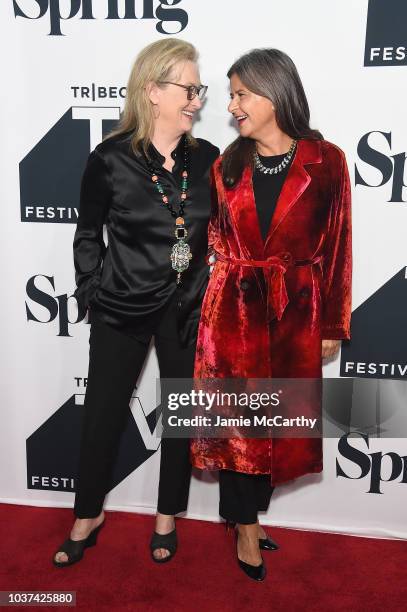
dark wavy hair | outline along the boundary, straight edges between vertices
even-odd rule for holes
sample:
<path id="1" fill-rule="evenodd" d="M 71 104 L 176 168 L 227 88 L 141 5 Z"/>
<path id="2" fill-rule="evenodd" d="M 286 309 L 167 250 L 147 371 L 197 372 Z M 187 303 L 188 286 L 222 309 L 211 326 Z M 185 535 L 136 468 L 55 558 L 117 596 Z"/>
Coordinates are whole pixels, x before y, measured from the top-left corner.
<path id="1" fill-rule="evenodd" d="M 227 73 L 229 80 L 232 75 L 237 75 L 244 85 L 252 92 L 271 100 L 274 106 L 277 125 L 284 133 L 296 140 L 302 139 L 321 140 L 324 136 L 317 130 L 311 129 L 309 125 L 310 112 L 306 96 L 297 70 L 294 63 L 288 55 L 278 49 L 255 49 L 240 57 L 230 68 Z M 251 139 L 240 136 L 227 147 L 222 157 L 222 175 L 225 186 L 234 187 L 240 179 L 244 168 L 248 165 L 253 165 L 253 157 L 255 150 L 255 142 Z"/>

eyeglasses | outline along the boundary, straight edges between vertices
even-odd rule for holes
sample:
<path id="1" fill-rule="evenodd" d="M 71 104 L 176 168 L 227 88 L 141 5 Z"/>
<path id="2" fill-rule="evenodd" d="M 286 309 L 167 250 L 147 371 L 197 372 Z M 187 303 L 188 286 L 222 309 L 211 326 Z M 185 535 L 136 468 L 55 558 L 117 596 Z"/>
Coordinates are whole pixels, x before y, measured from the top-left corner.
<path id="1" fill-rule="evenodd" d="M 194 99 L 198 95 L 199 100 L 203 100 L 207 92 L 208 86 L 204 85 L 197 86 L 193 85 L 189 85 L 189 86 L 167 81 L 160 81 L 160 83 L 165 84 L 170 84 L 178 86 L 184 88 L 187 92 L 187 99 L 190 101 Z"/>

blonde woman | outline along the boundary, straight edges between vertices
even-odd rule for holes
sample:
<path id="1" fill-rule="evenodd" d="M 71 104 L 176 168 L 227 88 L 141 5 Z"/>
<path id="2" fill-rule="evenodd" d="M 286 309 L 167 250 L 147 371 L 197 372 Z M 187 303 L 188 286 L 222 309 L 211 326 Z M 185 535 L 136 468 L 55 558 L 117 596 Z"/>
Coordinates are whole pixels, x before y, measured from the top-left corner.
<path id="1" fill-rule="evenodd" d="M 200 81 L 196 49 L 189 43 L 171 38 L 148 45 L 137 57 L 129 78 L 126 102 L 120 127 L 91 153 L 83 176 L 79 216 L 74 242 L 74 256 L 78 301 L 90 309 L 91 318 L 89 368 L 84 421 L 74 511 L 75 521 L 69 537 L 58 549 L 53 558 L 54 566 L 65 567 L 81 560 L 86 547 L 96 544 L 97 536 L 104 523 L 103 501 L 109 485 L 121 434 L 128 416 L 129 402 L 147 355 L 150 341 L 154 338 L 161 378 L 187 378 L 193 376 L 196 339 L 201 304 L 208 280 L 208 268 L 204 258 L 207 251 L 207 228 L 210 210 L 209 169 L 219 153 L 218 149 L 207 141 L 193 138 L 190 133 L 194 118 L 200 109 L 207 89 Z M 161 460 L 156 526 L 151 541 L 151 554 L 154 562 L 170 561 L 177 548 L 175 514 L 186 510 L 191 472 L 188 439 L 162 439 Z M 107 228 L 108 246 L 103 241 L 103 225 Z"/>

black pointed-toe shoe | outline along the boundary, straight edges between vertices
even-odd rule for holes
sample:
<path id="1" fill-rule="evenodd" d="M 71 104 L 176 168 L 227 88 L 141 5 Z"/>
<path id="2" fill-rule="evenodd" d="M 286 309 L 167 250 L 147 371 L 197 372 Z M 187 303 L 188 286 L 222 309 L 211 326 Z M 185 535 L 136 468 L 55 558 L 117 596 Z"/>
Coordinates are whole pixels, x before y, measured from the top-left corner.
<path id="1" fill-rule="evenodd" d="M 239 566 L 245 573 L 248 577 L 256 581 L 263 581 L 266 576 L 266 568 L 263 562 L 258 566 L 254 566 L 247 563 L 243 561 L 238 558 L 238 562 Z"/>
<path id="2" fill-rule="evenodd" d="M 104 520 L 100 525 L 91 531 L 87 538 L 76 541 L 69 538 L 58 548 L 53 557 L 53 563 L 55 567 L 64 567 L 69 566 L 81 560 L 84 554 L 84 550 L 89 547 L 96 545 L 98 535 L 104 524 Z M 66 561 L 56 561 L 55 556 L 58 552 L 62 552 L 66 554 L 69 559 Z"/>
<path id="3" fill-rule="evenodd" d="M 237 547 L 239 535 L 237 529 L 235 529 L 236 545 L 236 553 L 238 564 L 244 573 L 250 578 L 256 581 L 263 581 L 266 576 L 266 568 L 262 558 L 261 565 L 255 566 L 247 563 L 239 559 Z M 229 526 L 227 524 L 227 529 L 230 530 L 230 523 Z M 260 547 L 260 538 L 259 540 L 259 549 Z"/>
<path id="4" fill-rule="evenodd" d="M 259 547 L 261 550 L 274 551 L 279 549 L 279 545 L 268 536 L 265 538 L 259 538 Z"/>
<path id="5" fill-rule="evenodd" d="M 259 538 L 259 547 L 261 550 L 274 551 L 280 549 L 279 545 L 268 536 L 265 538 Z M 230 521 L 226 521 L 225 525 L 226 527 L 226 531 L 230 532 L 231 531 L 236 528 L 236 523 Z"/>

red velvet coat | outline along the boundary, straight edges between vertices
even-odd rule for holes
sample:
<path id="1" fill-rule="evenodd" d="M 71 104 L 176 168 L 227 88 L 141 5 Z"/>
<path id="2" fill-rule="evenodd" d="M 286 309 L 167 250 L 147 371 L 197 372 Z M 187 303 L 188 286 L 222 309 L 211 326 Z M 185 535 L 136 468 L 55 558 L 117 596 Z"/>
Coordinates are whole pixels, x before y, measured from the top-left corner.
<path id="1" fill-rule="evenodd" d="M 212 213 L 209 228 L 209 247 L 218 255 L 202 306 L 195 366 L 195 378 L 317 378 L 322 377 L 321 339 L 349 339 L 351 304 L 351 198 L 349 177 L 344 154 L 338 147 L 326 141 L 301 140 L 283 186 L 265 242 L 261 238 L 252 184 L 252 170 L 247 166 L 236 188 L 225 188 L 221 175 L 221 157 L 216 161 L 212 169 L 213 193 Z M 322 442 L 321 438 L 227 439 L 197 439 L 192 441 L 191 454 L 193 466 L 203 469 L 227 469 L 247 473 L 270 473 L 274 485 L 308 473 L 322 471 Z"/>

